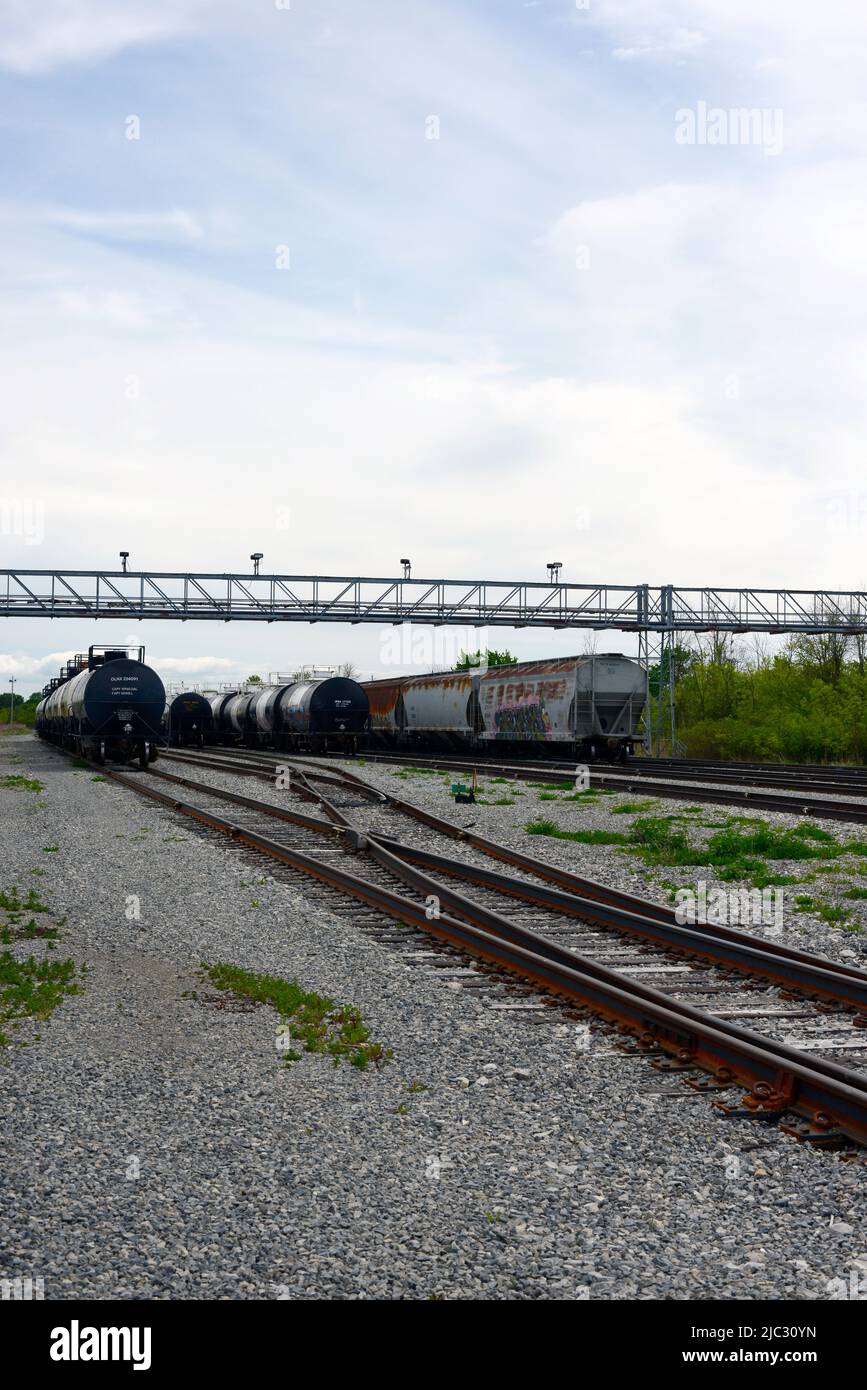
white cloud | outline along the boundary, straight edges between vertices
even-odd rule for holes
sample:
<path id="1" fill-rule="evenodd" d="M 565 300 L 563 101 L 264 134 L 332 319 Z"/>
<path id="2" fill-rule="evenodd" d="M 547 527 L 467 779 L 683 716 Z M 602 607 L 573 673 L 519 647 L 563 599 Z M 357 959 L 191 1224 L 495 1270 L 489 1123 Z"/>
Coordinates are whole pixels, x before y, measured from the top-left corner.
<path id="1" fill-rule="evenodd" d="M 588 335 L 598 370 L 628 378 L 663 379 L 675 370 L 681 383 L 715 376 L 721 397 L 723 379 L 733 370 L 741 374 L 741 401 L 764 399 L 777 413 L 776 430 L 799 418 L 806 399 L 835 401 L 834 418 L 860 429 L 863 417 L 864 333 L 867 291 L 861 248 L 867 235 L 867 166 L 849 161 L 793 169 L 786 176 L 740 181 L 702 157 L 706 180 L 668 182 L 612 197 L 585 200 L 554 221 L 541 243 Z M 828 431 L 825 412 L 811 411 L 810 429 Z M 587 268 L 576 269 L 576 249 L 583 246 Z"/>
<path id="2" fill-rule="evenodd" d="M 78 653 L 79 648 L 42 655 L 17 652 L 0 653 L 0 679 L 5 685 L 10 677 L 26 682 L 30 679 L 37 688 L 55 675 Z M 227 657 L 211 655 L 186 657 L 169 655 L 153 657 L 146 654 L 147 662 L 168 678 L 174 675 L 192 675 L 225 673 L 239 669 L 237 661 Z M 120 647 L 138 647 L 142 642 L 141 633 L 114 639 L 107 633 L 103 633 L 99 644 L 94 636 L 94 645 L 116 645 Z"/>
<path id="3" fill-rule="evenodd" d="M 73 289 L 62 289 L 56 295 L 57 305 L 63 313 L 79 318 L 99 320 L 129 328 L 144 328 L 170 315 L 171 311 L 168 307 L 153 303 L 135 294 L 118 290 L 103 290 L 92 292 Z"/>
<path id="4" fill-rule="evenodd" d="M 18 6 L 18 71 L 41 71 L 148 41 L 149 25 L 181 39 L 198 25 L 194 59 L 176 81 L 186 49 L 87 77 L 46 84 L 46 126 L 21 109 L 33 171 L 8 193 L 0 248 L 10 328 L 0 358 L 6 396 L 0 445 L 14 472 L 45 494 L 44 563 L 112 564 L 121 545 L 141 567 L 243 569 L 253 548 L 281 572 L 390 572 L 409 553 L 416 574 L 539 575 L 555 551 L 573 580 L 859 584 L 864 543 L 860 530 L 867 365 L 865 116 L 857 67 L 865 47 L 856 6 L 793 2 L 783 17 L 751 0 L 606 0 L 567 24 L 562 7 L 538 6 L 503 23 L 494 6 L 476 22 L 448 5 L 333 6 L 327 46 L 315 11 L 182 3 L 124 7 L 83 3 Z M 247 672 L 348 657 L 375 667 L 377 629 L 142 624 L 167 673 Z M 726 106 L 785 106 L 785 153 L 773 161 L 756 149 L 683 148 L 674 142 L 674 111 L 701 99 Z M 116 96 L 133 65 L 145 92 L 161 98 L 131 159 Z M 33 565 L 34 551 L 15 535 L 4 539 L 10 560 Z M 274 245 L 292 242 L 292 274 L 273 271 Z M 424 141 L 425 113 L 440 112 L 442 140 Z M 106 20 L 72 42 L 69 17 Z M 77 649 L 110 635 L 80 623 Z M 0 62 L 9 60 L 9 25 L 0 32 Z M 233 103 L 211 98 L 231 78 Z M 37 185 L 52 206 L 26 204 Z M 557 651 L 559 636 L 525 634 Z"/>
<path id="5" fill-rule="evenodd" d="M 651 39 L 644 37 L 631 47 L 618 47 L 613 50 L 613 57 L 620 61 L 630 61 L 639 59 L 674 56 L 680 58 L 701 48 L 707 41 L 706 36 L 695 30 L 673 27 L 666 35 Z"/>
<path id="6" fill-rule="evenodd" d="M 605 0 L 581 17 L 640 47 L 646 45 L 658 52 L 676 54 L 678 50 L 678 35 L 700 34 L 704 41 L 717 45 L 768 44 L 775 38 L 780 45 L 798 51 L 804 42 L 814 42 L 817 46 L 810 54 L 811 60 L 825 54 L 845 37 L 851 42 L 859 43 L 863 34 L 863 9 L 859 0 L 825 0 L 820 7 L 811 0 L 789 0 L 784 10 L 770 6 L 755 5 L 754 0 Z"/>
<path id="7" fill-rule="evenodd" d="M 0 66 L 25 75 L 46 73 L 62 65 L 101 61 L 128 47 L 181 36 L 192 31 L 215 7 L 206 0 L 147 0 L 146 4 L 120 3 L 116 0 L 4 0 L 0 24 Z"/>
<path id="8" fill-rule="evenodd" d="M 56 209 L 47 214 L 47 221 L 70 230 L 119 240 L 138 241 L 196 241 L 203 236 L 203 228 L 199 220 L 190 213 L 182 209 L 160 212 L 84 212 L 68 209 Z"/>
<path id="9" fill-rule="evenodd" d="M 198 675 L 205 673 L 230 671 L 236 668 L 237 663 L 228 658 L 213 656 L 189 657 L 158 656 L 147 660 L 159 671 L 168 674 Z"/>
<path id="10" fill-rule="evenodd" d="M 48 677 L 57 674 L 62 666 L 72 659 L 76 652 L 73 648 L 68 651 L 54 652 L 42 656 L 30 655 L 22 652 L 0 653 L 0 677 L 33 678 L 35 684 L 45 683 Z"/>

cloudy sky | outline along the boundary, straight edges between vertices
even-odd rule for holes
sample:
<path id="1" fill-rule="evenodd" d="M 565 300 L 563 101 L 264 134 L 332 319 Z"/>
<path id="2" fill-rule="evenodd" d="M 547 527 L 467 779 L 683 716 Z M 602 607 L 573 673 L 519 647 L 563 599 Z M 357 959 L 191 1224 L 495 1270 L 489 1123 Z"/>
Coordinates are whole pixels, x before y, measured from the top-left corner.
<path id="1" fill-rule="evenodd" d="M 565 580 L 865 588 L 865 277 L 867 273 L 867 24 L 856 0 L 588 0 L 147 0 L 5 0 L 0 13 L 0 260 L 6 328 L 0 343 L 2 565 L 110 567 L 122 547 L 141 568 L 235 570 L 261 549 L 265 568 L 285 573 L 392 574 L 407 554 L 417 575 L 535 579 L 557 558 Z M 62 624 L 16 619 L 2 623 L 0 672 L 40 686 L 64 656 L 93 642 L 136 636 L 168 678 L 234 675 L 350 658 L 365 671 L 395 659 L 389 631 L 302 626 Z M 581 648 L 580 637 L 522 631 L 502 637 L 520 655 Z M 610 633 L 603 648 L 633 650 L 631 639 Z"/>

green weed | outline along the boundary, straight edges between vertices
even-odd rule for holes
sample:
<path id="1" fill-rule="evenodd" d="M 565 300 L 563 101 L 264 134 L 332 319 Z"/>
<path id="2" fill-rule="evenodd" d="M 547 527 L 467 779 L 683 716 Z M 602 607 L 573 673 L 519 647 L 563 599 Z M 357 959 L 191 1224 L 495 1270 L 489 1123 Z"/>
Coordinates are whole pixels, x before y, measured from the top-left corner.
<path id="1" fill-rule="evenodd" d="M 306 1052 L 331 1054 L 336 1067 L 344 1058 L 361 1071 L 371 1063 L 379 1067 L 393 1055 L 379 1043 L 372 1042 L 359 1010 L 351 1005 L 336 1005 L 334 1000 L 303 989 L 298 981 L 248 971 L 226 963 L 204 964 L 203 972 L 217 989 L 227 990 L 273 1008 L 286 1023 L 286 1030 L 292 1038 L 302 1043 Z M 299 1059 L 287 1056 L 287 1064 Z"/>
<path id="2" fill-rule="evenodd" d="M 29 779 L 20 775 L 7 774 L 0 777 L 0 788 L 24 790 L 38 793 L 45 790 L 44 784 L 36 779 Z"/>
<path id="3" fill-rule="evenodd" d="M 749 880 L 757 887 L 792 881 L 790 877 L 772 873 L 765 861 L 801 861 L 826 860 L 850 853 L 867 853 L 860 841 L 838 842 L 831 833 L 809 822 L 802 823 L 790 830 L 773 830 L 762 820 L 752 818 L 738 822 L 742 828 L 727 827 L 712 835 L 705 846 L 692 846 L 685 829 L 675 825 L 673 817 L 643 817 L 635 820 L 626 833 L 601 830 L 562 830 L 550 821 L 538 820 L 525 826 L 527 833 L 550 836 L 582 843 L 616 845 L 636 854 L 651 866 L 699 866 L 713 868 L 722 881 Z"/>
<path id="4" fill-rule="evenodd" d="M 75 965 L 73 961 L 37 961 L 32 956 L 20 962 L 8 951 L 1 951 L 0 956 L 0 1025 L 12 1023 L 13 1029 L 22 1018 L 46 1019 L 65 996 L 81 992 L 75 977 Z M 0 1028 L 0 1046 L 10 1044 L 11 1038 Z"/>

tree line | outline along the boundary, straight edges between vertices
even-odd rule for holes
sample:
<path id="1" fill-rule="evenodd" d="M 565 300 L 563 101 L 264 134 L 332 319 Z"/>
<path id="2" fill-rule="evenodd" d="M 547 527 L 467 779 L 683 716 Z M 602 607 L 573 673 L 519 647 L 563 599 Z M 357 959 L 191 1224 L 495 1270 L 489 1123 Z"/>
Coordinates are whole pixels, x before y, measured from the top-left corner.
<path id="1" fill-rule="evenodd" d="M 767 761 L 864 763 L 867 758 L 867 639 L 864 634 L 801 634 L 790 637 L 781 651 L 771 655 L 768 641 L 757 635 L 749 645 L 718 631 L 679 645 L 648 673 L 653 706 L 668 684 L 670 665 L 674 676 L 677 736 L 688 756 Z"/>

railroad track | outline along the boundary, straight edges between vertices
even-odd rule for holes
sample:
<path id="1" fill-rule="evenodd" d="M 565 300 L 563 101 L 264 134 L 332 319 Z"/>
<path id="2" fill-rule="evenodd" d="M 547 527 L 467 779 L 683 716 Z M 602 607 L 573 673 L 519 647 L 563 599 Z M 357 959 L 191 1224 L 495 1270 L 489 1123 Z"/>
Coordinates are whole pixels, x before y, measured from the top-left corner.
<path id="1" fill-rule="evenodd" d="M 867 767 L 860 765 L 772 763 L 712 759 L 641 756 L 637 761 L 642 767 L 663 769 L 700 771 L 704 773 L 729 772 L 744 774 L 756 773 L 806 779 L 819 778 L 839 783 L 858 782 L 867 784 Z"/>
<path id="2" fill-rule="evenodd" d="M 867 823 L 867 804 L 847 798 L 867 796 L 867 792 L 849 792 L 832 799 L 814 795 L 811 790 L 800 787 L 793 790 L 810 791 L 802 800 L 797 796 L 746 787 L 716 787 L 689 785 L 685 782 L 645 773 L 599 771 L 599 764 L 590 768 L 590 785 L 624 793 L 711 804 L 748 806 L 753 809 L 863 824 Z M 461 755 L 429 756 L 407 752 L 403 755 L 384 753 L 364 753 L 365 762 L 415 766 L 467 774 L 475 768 L 487 776 L 505 776 L 512 780 L 544 782 L 571 788 L 575 783 L 576 765 L 542 762 L 512 764 Z M 213 755 L 225 758 L 251 756 L 243 750 L 225 750 Z M 275 761 L 290 757 L 274 754 Z"/>
<path id="3" fill-rule="evenodd" d="M 719 765 L 715 767 L 680 766 L 676 763 L 658 765 L 642 757 L 629 764 L 629 775 L 667 781 L 694 782 L 744 786 L 820 794 L 836 794 L 849 797 L 867 797 L 867 779 L 860 776 L 848 777 L 817 773 L 800 774 L 788 771 L 751 770 Z"/>
<path id="4" fill-rule="evenodd" d="M 727 1113 L 775 1118 L 788 1133 L 825 1147 L 867 1142 L 867 977 L 864 972 L 722 927 L 678 923 L 668 909 L 582 878 L 465 831 L 396 797 L 387 796 L 351 773 L 283 758 L 293 776 L 283 804 L 275 805 L 156 768 L 135 777 L 104 770 L 102 774 L 287 867 L 293 876 L 316 880 L 354 921 L 360 909 L 362 924 L 416 959 L 430 956 L 431 937 L 441 948 L 475 957 L 470 968 L 456 955 L 440 968 L 454 987 L 494 991 L 494 1007 L 540 1007 L 514 991 L 528 984 L 570 1004 L 576 1017 L 594 1017 L 616 1033 L 625 1049 L 650 1055 L 660 1070 L 682 1073 L 696 1091 L 719 1092 Z M 274 782 L 274 762 L 174 752 L 165 761 L 190 763 Z M 419 824 L 460 844 L 460 858 L 421 843 Z M 396 823 L 414 822 L 412 844 L 383 832 L 383 812 Z M 492 857 L 509 866 L 508 874 L 487 867 Z M 388 920 L 410 926 L 410 934 L 389 929 Z M 375 813 L 375 826 L 365 824 L 365 808 Z M 303 803 L 313 803 L 322 815 L 310 816 Z M 181 798 L 181 789 L 194 793 L 193 802 Z"/>

